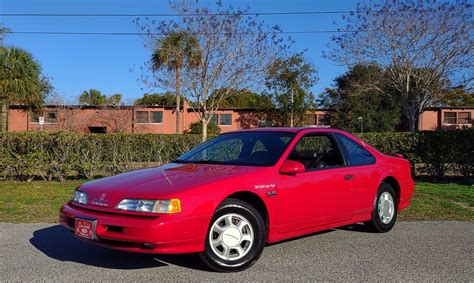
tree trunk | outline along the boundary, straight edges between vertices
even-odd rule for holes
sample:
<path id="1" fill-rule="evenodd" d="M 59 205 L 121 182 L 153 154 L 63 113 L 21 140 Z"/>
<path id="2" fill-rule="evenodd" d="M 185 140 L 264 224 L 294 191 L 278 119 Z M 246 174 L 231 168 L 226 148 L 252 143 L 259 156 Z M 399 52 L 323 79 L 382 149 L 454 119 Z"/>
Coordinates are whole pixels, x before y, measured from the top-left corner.
<path id="1" fill-rule="evenodd" d="M 411 132 L 415 132 L 416 130 L 416 121 L 412 121 L 414 120 L 412 118 L 408 118 L 408 130 Z"/>
<path id="2" fill-rule="evenodd" d="M 418 130 L 419 130 L 418 120 L 419 120 L 420 113 L 416 110 L 411 109 L 408 114 L 407 116 L 408 124 L 408 129 L 410 132 L 414 132 Z"/>
<path id="3" fill-rule="evenodd" d="M 409 72 L 406 76 L 405 87 L 405 91 L 402 95 L 402 103 L 401 101 L 402 110 L 404 113 L 407 119 L 408 123 L 408 129 L 410 132 L 414 132 L 418 130 L 418 121 L 421 111 L 420 113 L 419 107 L 415 105 L 415 102 L 410 102 L 411 92 L 412 91 L 410 85 L 411 78 L 411 74 Z"/>
<path id="4" fill-rule="evenodd" d="M 180 94 L 181 74 L 181 66 L 178 66 L 176 69 L 176 133 L 179 134 L 181 133 L 181 117 L 180 98 Z"/>
<path id="5" fill-rule="evenodd" d="M 0 102 L 2 103 L 1 110 L 1 130 L 2 132 L 6 132 L 8 129 L 7 124 L 8 126 L 8 111 L 7 102 Z"/>
<path id="6" fill-rule="evenodd" d="M 208 139 L 207 138 L 208 122 L 204 120 L 201 121 L 202 127 L 202 142 L 204 142 Z"/>

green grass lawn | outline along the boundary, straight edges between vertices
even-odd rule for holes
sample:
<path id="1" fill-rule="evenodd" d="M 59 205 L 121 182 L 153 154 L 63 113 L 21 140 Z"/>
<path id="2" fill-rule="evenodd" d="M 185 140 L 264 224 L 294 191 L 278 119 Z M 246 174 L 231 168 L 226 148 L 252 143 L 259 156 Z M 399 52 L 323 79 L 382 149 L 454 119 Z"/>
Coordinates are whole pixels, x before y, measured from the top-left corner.
<path id="1" fill-rule="evenodd" d="M 0 222 L 26 223 L 39 222 L 53 223 L 58 221 L 58 212 L 61 205 L 69 199 L 74 188 L 84 181 L 48 182 L 44 181 L 20 182 L 0 181 Z M 400 213 L 399 219 L 404 220 L 451 220 L 474 221 L 474 187 L 454 184 L 437 184 L 424 182 L 417 184 L 412 204 L 410 207 Z"/>
<path id="2" fill-rule="evenodd" d="M 54 223 L 58 221 L 59 215 L 59 209 L 61 205 L 69 200 L 73 191 L 82 181 L 50 182 L 43 181 L 23 182 L 0 181 L 0 222 L 26 223 L 41 222 Z"/>
<path id="3" fill-rule="evenodd" d="M 399 214 L 399 219 L 404 220 L 449 220 L 474 221 L 474 186 L 452 184 L 443 184 L 420 182 L 416 186 L 414 195 L 411 205 Z"/>

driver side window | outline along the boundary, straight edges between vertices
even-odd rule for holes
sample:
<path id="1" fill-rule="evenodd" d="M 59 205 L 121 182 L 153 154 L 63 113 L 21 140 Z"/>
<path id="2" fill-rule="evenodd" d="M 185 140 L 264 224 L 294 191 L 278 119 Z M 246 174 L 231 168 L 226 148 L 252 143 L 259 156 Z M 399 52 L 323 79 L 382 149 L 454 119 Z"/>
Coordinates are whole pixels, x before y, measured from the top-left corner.
<path id="1" fill-rule="evenodd" d="M 328 135 L 319 134 L 317 135 L 307 135 L 302 137 L 298 142 L 290 154 L 289 159 L 300 162 L 305 166 L 306 171 L 342 166 L 343 165 L 343 161 L 337 148 L 334 142 Z"/>

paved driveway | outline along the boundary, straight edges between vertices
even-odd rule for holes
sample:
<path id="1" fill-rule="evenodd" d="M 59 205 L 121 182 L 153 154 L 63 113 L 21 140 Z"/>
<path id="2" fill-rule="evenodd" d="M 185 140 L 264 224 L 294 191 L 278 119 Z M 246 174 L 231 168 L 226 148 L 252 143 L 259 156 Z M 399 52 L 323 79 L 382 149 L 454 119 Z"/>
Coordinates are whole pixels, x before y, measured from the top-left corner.
<path id="1" fill-rule="evenodd" d="M 64 229 L 58 225 L 36 224 L 12 224 L 0 223 L 0 281 L 87 281 L 163 281 L 254 280 L 328 280 L 335 281 L 364 280 L 418 281 L 422 280 L 461 281 L 474 281 L 474 222 L 449 222 L 399 222 L 392 231 L 386 234 L 375 234 L 363 232 L 362 226 L 328 231 L 266 247 L 260 260 L 250 269 L 243 272 L 230 274 L 220 274 L 207 271 L 196 255 L 164 256 L 139 255 L 119 252 L 88 245 L 75 239 Z"/>

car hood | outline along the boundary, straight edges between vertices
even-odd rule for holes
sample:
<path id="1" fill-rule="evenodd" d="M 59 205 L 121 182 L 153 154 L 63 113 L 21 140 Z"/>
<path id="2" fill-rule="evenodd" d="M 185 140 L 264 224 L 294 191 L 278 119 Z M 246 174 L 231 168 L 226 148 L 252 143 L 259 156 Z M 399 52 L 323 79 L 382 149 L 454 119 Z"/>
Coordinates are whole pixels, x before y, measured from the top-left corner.
<path id="1" fill-rule="evenodd" d="M 253 174 L 266 169 L 263 167 L 223 165 L 201 164 L 185 164 L 171 163 L 159 167 L 139 170 L 100 179 L 80 185 L 79 190 L 88 193 L 88 205 L 108 207 L 114 207 L 120 201 L 125 198 L 150 199 L 161 199 L 174 197 L 187 190 L 213 183 L 224 181 L 234 178 L 240 180 L 245 180 L 245 175 Z"/>

